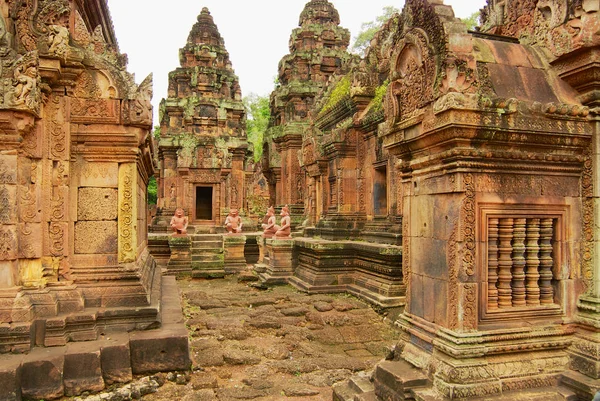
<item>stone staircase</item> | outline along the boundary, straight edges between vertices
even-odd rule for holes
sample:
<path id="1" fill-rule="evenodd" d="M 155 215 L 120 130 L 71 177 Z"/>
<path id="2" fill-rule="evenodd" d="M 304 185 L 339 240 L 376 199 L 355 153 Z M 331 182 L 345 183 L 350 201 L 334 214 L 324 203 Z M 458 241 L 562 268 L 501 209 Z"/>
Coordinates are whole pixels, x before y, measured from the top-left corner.
<path id="1" fill-rule="evenodd" d="M 197 278 L 219 278 L 225 276 L 224 261 L 224 257 L 223 234 L 191 234 L 192 241 L 191 248 L 191 257 L 192 277 Z"/>
<path id="2" fill-rule="evenodd" d="M 395 361 L 386 360 L 379 363 L 372 372 L 361 372 L 346 381 L 338 383 L 333 386 L 333 401 L 440 401 L 447 401 L 460 398 L 450 398 L 442 396 L 434 387 L 428 377 L 420 370 L 403 360 Z M 597 390 L 598 382 L 574 371 L 569 371 L 556 379 L 556 385 L 552 386 L 509 391 L 496 395 L 490 395 L 482 397 L 468 397 L 470 401 L 590 401 Z"/>

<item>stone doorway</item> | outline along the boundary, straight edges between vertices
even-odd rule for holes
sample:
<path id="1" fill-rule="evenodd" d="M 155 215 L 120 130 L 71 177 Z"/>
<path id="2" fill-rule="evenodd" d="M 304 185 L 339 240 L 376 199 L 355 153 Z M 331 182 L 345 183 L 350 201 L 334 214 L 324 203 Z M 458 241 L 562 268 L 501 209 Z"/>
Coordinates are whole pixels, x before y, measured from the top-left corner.
<path id="1" fill-rule="evenodd" d="M 374 215 L 377 216 L 383 216 L 387 215 L 387 170 L 385 166 L 374 169 L 373 197 Z"/>
<path id="2" fill-rule="evenodd" d="M 205 187 L 198 186 L 196 189 L 196 220 L 213 220 L 213 187 Z"/>

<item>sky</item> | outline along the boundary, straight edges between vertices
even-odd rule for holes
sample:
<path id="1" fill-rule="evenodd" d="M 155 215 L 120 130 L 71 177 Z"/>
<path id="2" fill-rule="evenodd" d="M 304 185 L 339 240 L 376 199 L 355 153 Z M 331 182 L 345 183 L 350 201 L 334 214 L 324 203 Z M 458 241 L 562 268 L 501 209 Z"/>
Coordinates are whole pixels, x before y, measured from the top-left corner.
<path id="1" fill-rule="evenodd" d="M 146 0 L 108 0 L 120 51 L 128 55 L 128 71 L 135 74 L 135 79 L 138 84 L 149 74 L 153 72 L 154 92 L 153 102 L 154 110 L 154 124 L 158 125 L 158 105 L 167 93 L 168 73 L 179 66 L 179 51 L 186 43 L 188 35 L 203 7 L 208 7 L 228 50 L 233 67 L 239 78 L 243 96 L 253 93 L 263 96 L 268 96 L 273 89 L 279 61 L 285 55 L 289 53 L 289 38 L 293 29 L 297 27 L 300 14 L 308 0 L 170 0 L 166 1 Z M 352 36 L 351 45 L 363 22 L 372 21 L 383 12 L 384 6 L 393 6 L 401 10 L 404 4 L 403 0 L 330 0 L 340 14 L 341 26 L 350 30 Z M 467 17 L 484 6 L 486 0 L 444 0 L 444 4 L 452 5 L 456 17 Z"/>

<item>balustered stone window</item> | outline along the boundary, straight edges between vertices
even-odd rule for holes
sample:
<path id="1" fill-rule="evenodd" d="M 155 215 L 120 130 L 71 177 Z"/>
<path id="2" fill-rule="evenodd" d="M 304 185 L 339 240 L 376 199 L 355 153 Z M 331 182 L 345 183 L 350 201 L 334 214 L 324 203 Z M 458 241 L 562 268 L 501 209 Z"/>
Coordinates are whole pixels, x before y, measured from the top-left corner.
<path id="1" fill-rule="evenodd" d="M 560 284 L 563 249 L 566 245 L 564 227 L 566 208 L 555 210 L 549 207 L 534 206 L 512 207 L 508 210 L 497 210 L 493 208 L 482 207 L 481 233 L 482 247 L 480 255 L 483 262 L 483 290 L 481 296 L 482 320 L 498 318 L 525 316 L 554 315 L 562 313 Z"/>

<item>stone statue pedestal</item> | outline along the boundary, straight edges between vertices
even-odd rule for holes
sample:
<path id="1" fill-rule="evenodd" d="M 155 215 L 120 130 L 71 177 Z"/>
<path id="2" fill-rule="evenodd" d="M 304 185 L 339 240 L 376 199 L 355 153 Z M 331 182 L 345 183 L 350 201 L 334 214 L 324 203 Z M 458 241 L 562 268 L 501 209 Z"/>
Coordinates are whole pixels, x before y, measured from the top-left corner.
<path id="1" fill-rule="evenodd" d="M 224 235 L 224 266 L 225 272 L 229 274 L 236 273 L 246 270 L 246 262 L 244 254 L 244 249 L 247 239 L 245 235 L 235 234 L 230 234 L 228 235 Z"/>
<path id="2" fill-rule="evenodd" d="M 290 238 L 284 239 L 277 239 L 275 237 L 265 239 L 265 250 L 263 262 L 266 267 L 264 272 L 259 274 L 260 281 L 267 285 L 287 284 L 289 279 L 293 277 L 295 264 L 293 255 L 294 243 L 294 239 Z"/>
<path id="3" fill-rule="evenodd" d="M 182 275 L 191 274 L 191 264 L 192 260 L 191 255 L 191 246 L 192 242 L 190 237 L 187 235 L 171 235 L 168 240 L 170 251 L 170 258 L 167 264 L 167 275 Z"/>
<path id="4" fill-rule="evenodd" d="M 266 240 L 271 238 L 271 236 L 266 236 L 262 235 L 257 237 L 257 243 L 259 250 L 259 258 L 256 264 L 254 265 L 253 270 L 258 274 L 266 272 L 267 266 L 269 263 L 269 259 L 266 253 Z"/>

